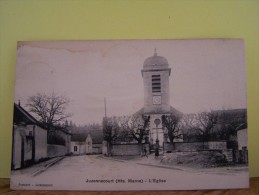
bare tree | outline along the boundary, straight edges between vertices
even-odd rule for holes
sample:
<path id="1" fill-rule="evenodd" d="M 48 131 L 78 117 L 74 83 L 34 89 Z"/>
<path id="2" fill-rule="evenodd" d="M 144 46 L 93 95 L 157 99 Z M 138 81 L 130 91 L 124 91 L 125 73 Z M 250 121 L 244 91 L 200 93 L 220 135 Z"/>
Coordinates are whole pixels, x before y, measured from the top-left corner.
<path id="1" fill-rule="evenodd" d="M 105 117 L 103 120 L 103 133 L 104 139 L 107 143 L 107 148 L 108 156 L 110 156 L 111 155 L 112 145 L 113 144 L 119 141 L 124 141 L 129 142 L 135 139 L 138 143 L 141 146 L 141 144 L 144 138 L 148 133 L 149 121 L 150 117 L 141 116 L 137 116 L 133 115 L 135 116 L 131 116 L 109 117 Z M 141 149 L 142 147 L 140 147 L 140 151 Z"/>
<path id="2" fill-rule="evenodd" d="M 223 109 L 218 111 L 217 110 L 218 116 L 218 124 L 216 129 L 215 127 L 214 133 L 213 131 L 215 137 L 222 140 L 229 140 L 231 136 L 236 136 L 237 132 L 240 128 L 246 128 L 247 126 L 247 118 L 246 109 L 237 109 L 227 110 Z"/>
<path id="3" fill-rule="evenodd" d="M 59 96 L 53 93 L 49 95 L 38 93 L 39 94 L 29 97 L 27 102 L 26 107 L 28 107 L 28 111 L 33 113 L 37 116 L 36 117 L 48 131 L 48 135 L 51 130 L 55 131 L 55 126 L 60 128 L 60 124 L 65 121 L 68 117 L 72 116 L 72 114 L 66 113 L 66 109 L 69 103 L 68 99 L 62 96 Z"/>
<path id="4" fill-rule="evenodd" d="M 117 139 L 119 132 L 119 128 L 118 121 L 116 117 L 104 117 L 103 122 L 103 132 L 104 140 L 105 140 L 109 143 L 113 143 Z"/>
<path id="5" fill-rule="evenodd" d="M 182 116 L 173 114 L 169 114 L 171 115 L 162 115 L 162 125 L 165 129 L 166 127 L 168 137 L 172 145 L 174 145 L 174 140 L 182 137 L 183 136 L 181 130 L 180 123 Z"/>
<path id="6" fill-rule="evenodd" d="M 212 132 L 211 132 L 214 127 L 217 123 L 218 119 L 218 113 L 213 111 L 209 111 L 211 112 L 202 112 L 198 113 L 195 115 L 194 130 L 199 134 L 202 136 L 203 141 L 209 141 Z"/>
<path id="7" fill-rule="evenodd" d="M 119 129 L 118 138 L 117 140 L 121 142 L 131 142 L 133 139 L 132 134 L 131 136 L 129 122 L 131 118 L 130 116 L 120 116 L 117 118 Z"/>
<path id="8" fill-rule="evenodd" d="M 111 151 L 112 143 L 114 143 L 118 137 L 119 131 L 119 127 L 118 122 L 116 117 L 104 117 L 103 120 L 103 138 L 106 142 L 107 140 L 107 146 L 108 156 L 112 155 L 111 154 Z"/>
<path id="9" fill-rule="evenodd" d="M 186 115 L 182 115 L 181 120 L 180 120 L 178 125 L 179 127 L 180 130 L 181 128 L 181 132 L 183 135 L 183 139 L 186 139 L 188 141 L 195 139 L 195 135 L 198 133 L 195 131 L 195 116 L 197 115 L 193 114 L 184 114 Z"/>
<path id="10" fill-rule="evenodd" d="M 126 116 L 120 117 L 120 125 L 122 130 L 124 131 L 128 131 L 131 137 L 136 140 L 139 144 L 141 144 L 145 136 L 148 135 L 148 129 L 150 121 L 150 117 L 149 116 L 139 115 L 134 115 L 130 116 Z"/>

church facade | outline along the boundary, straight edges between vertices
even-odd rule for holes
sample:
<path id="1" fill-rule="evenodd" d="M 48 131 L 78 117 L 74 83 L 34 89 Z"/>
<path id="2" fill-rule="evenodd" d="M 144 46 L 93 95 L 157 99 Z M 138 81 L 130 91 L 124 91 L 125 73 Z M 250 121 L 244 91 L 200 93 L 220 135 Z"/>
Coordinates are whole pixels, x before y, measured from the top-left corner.
<path id="1" fill-rule="evenodd" d="M 141 114 L 146 116 L 150 116 L 149 137 L 149 141 L 152 145 L 156 145 L 160 147 L 163 147 L 163 142 L 167 142 L 167 134 L 166 129 L 162 127 L 162 115 L 177 114 L 181 114 L 181 112 L 177 110 L 170 105 L 170 90 L 169 81 L 171 74 L 171 69 L 168 62 L 166 58 L 158 55 L 156 51 L 155 51 L 153 56 L 149 57 L 144 61 L 143 68 L 141 72 L 143 80 L 144 90 L 144 107 L 137 112 L 137 114 Z"/>

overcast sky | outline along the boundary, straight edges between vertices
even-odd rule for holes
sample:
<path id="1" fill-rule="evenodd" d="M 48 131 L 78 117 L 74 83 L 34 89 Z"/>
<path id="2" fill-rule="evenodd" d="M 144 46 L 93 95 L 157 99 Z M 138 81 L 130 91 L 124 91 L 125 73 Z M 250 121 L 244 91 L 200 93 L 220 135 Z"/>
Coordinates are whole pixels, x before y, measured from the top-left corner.
<path id="1" fill-rule="evenodd" d="M 184 113 L 191 113 L 214 109 L 223 109 L 246 108 L 246 89 L 244 43 L 240 40 L 216 39 L 218 40 L 160 40 L 104 41 L 63 41 L 41 42 L 22 42 L 18 43 L 17 56 L 15 98 L 15 102 L 21 101 L 22 107 L 26 104 L 28 97 L 40 93 L 49 94 L 53 92 L 65 96 L 71 100 L 67 111 L 74 114 L 70 119 L 77 124 L 86 124 L 96 122 L 100 123 L 104 114 L 104 97 L 107 101 L 107 116 L 129 115 L 134 113 L 143 107 L 144 103 L 143 83 L 141 71 L 145 59 L 153 55 L 155 47 L 159 56 L 165 57 L 168 61 L 171 69 L 170 84 L 170 102 L 172 106 Z"/>

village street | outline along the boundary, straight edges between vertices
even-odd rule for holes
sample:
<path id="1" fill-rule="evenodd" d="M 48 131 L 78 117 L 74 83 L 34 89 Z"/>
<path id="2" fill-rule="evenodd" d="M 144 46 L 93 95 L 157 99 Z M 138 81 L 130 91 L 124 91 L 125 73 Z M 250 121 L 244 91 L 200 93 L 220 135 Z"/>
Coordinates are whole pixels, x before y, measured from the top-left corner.
<path id="1" fill-rule="evenodd" d="M 185 188 L 189 189 L 198 188 L 205 183 L 209 187 L 218 186 L 222 187 L 231 185 L 240 188 L 239 183 L 244 183 L 246 181 L 247 173 L 242 172 L 229 174 L 224 174 L 224 172 L 216 174 L 214 173 L 207 173 L 195 171 L 182 170 L 151 165 L 155 161 L 160 161 L 152 157 L 146 158 L 146 157 L 125 161 L 105 158 L 100 155 L 86 155 L 82 156 L 70 156 L 65 158 L 36 176 L 32 176 L 32 172 L 35 172 L 35 167 L 28 168 L 20 171 L 15 171 L 12 176 L 12 184 L 15 185 L 30 187 L 30 189 L 40 188 L 41 189 L 61 189 L 74 190 L 78 189 L 85 190 L 117 190 L 134 189 L 138 190 L 145 189 L 178 189 Z M 224 179 L 222 179 L 222 174 L 224 175 Z M 214 184 L 216 180 L 218 184 Z"/>

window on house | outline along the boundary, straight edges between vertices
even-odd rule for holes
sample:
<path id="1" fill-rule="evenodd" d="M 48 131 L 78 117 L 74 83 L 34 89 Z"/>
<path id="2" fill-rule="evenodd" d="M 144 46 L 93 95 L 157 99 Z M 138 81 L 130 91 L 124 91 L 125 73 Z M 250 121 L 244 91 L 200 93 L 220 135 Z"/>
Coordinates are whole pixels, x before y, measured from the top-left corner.
<path id="1" fill-rule="evenodd" d="M 161 80 L 160 75 L 152 75 L 152 92 L 161 92 Z"/>
<path id="2" fill-rule="evenodd" d="M 74 151 L 77 152 L 77 146 L 74 146 Z"/>

